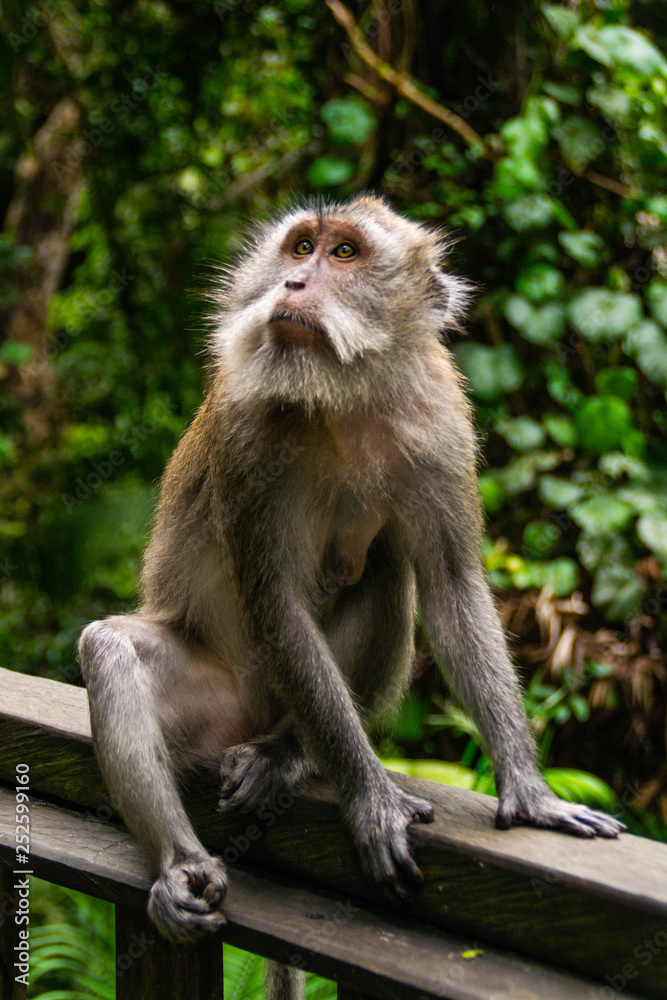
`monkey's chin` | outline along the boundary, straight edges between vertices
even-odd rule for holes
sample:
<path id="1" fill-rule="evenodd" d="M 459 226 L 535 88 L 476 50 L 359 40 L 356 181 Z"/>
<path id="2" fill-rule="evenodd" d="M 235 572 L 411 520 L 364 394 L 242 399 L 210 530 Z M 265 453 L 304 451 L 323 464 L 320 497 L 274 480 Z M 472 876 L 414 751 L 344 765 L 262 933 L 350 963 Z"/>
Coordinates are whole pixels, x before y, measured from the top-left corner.
<path id="1" fill-rule="evenodd" d="M 239 400 L 248 399 L 301 405 L 309 412 L 321 408 L 338 410 L 358 407 L 368 402 L 369 387 L 363 374 L 349 365 L 342 364 L 332 348 L 318 349 L 306 344 L 293 342 L 276 345 L 271 337 L 261 350 L 227 384 L 228 391 Z"/>
<path id="2" fill-rule="evenodd" d="M 325 332 L 295 320 L 284 318 L 279 318 L 271 321 L 268 325 L 269 332 L 274 345 L 279 348 L 293 346 L 332 351 L 331 345 Z"/>

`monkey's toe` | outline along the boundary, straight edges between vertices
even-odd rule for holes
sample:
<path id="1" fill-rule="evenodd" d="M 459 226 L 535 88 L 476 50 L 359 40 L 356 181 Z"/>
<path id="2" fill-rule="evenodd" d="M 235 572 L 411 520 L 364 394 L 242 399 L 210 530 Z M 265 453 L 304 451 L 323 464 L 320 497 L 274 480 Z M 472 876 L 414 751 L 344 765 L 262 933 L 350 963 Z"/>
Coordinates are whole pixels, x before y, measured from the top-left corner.
<path id="1" fill-rule="evenodd" d="M 625 824 L 608 814 L 593 810 L 584 805 L 561 800 L 552 793 L 548 793 L 522 804 L 516 796 L 508 796 L 500 802 L 496 818 L 496 828 L 506 829 L 515 824 L 522 824 L 557 830 L 585 838 L 599 836 L 605 838 L 615 838 L 626 829 Z"/>
<path id="2" fill-rule="evenodd" d="M 148 902 L 148 914 L 164 936 L 173 941 L 186 941 L 206 933 L 214 932 L 227 922 L 220 908 L 227 891 L 227 876 L 222 863 L 214 858 L 185 860 L 172 866 L 152 885 Z"/>
<path id="3" fill-rule="evenodd" d="M 405 793 L 392 783 L 387 791 L 387 796 L 381 796 L 371 805 L 367 804 L 357 813 L 353 810 L 350 818 L 362 865 L 367 875 L 382 887 L 385 895 L 402 899 L 408 896 L 409 892 L 423 881 L 423 875 L 412 856 L 408 835 L 408 827 L 413 822 L 431 822 L 433 818 L 433 807 L 429 802 Z"/>
<path id="4" fill-rule="evenodd" d="M 221 765 L 221 798 L 218 807 L 220 811 L 239 810 L 243 812 L 255 811 L 264 804 L 274 802 L 281 793 L 289 792 L 309 775 L 310 769 L 298 744 L 281 735 L 269 735 L 229 749 L 223 757 Z"/>

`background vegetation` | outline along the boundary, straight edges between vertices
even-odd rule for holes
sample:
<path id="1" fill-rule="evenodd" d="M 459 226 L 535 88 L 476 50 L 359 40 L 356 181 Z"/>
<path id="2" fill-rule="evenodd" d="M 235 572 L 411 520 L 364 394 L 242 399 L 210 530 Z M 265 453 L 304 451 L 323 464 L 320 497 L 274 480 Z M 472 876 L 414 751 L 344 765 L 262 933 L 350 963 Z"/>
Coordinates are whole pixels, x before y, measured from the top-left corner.
<path id="1" fill-rule="evenodd" d="M 245 222 L 276 210 L 299 192 L 341 198 L 368 187 L 385 192 L 409 216 L 446 227 L 457 237 L 450 265 L 479 286 L 466 337 L 451 344 L 472 392 L 485 459 L 480 485 L 488 519 L 487 564 L 521 667 L 543 761 L 560 793 L 604 804 L 640 832 L 664 838 L 667 830 L 667 765 L 665 757 L 667 502 L 667 192 L 667 6 L 659 0 L 496 1 L 380 0 L 350 6 L 306 0 L 162 0 L 26 3 L 3 0 L 0 45 L 0 381 L 0 663 L 80 684 L 72 646 L 86 620 L 132 607 L 157 478 L 203 394 L 204 288 L 239 246 Z M 424 647 L 415 690 L 379 748 L 395 767 L 491 791 L 492 777 L 472 723 L 448 700 Z M 67 899 L 58 921 L 92 920 L 105 941 L 105 915 Z M 52 989 L 92 990 L 67 964 Z M 48 995 L 42 976 L 33 981 L 33 995 Z"/>

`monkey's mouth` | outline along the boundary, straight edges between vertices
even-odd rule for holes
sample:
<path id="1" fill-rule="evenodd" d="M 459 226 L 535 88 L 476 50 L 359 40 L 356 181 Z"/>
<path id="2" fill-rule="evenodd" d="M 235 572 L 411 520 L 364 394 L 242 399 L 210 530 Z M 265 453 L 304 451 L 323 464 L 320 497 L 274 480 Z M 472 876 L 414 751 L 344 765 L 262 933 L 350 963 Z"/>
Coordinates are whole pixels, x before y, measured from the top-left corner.
<path id="1" fill-rule="evenodd" d="M 311 347 L 325 347 L 330 346 L 328 337 L 324 328 L 310 318 L 290 308 L 279 307 L 272 314 L 269 320 L 269 328 L 275 344 L 279 346 L 296 345 Z"/>

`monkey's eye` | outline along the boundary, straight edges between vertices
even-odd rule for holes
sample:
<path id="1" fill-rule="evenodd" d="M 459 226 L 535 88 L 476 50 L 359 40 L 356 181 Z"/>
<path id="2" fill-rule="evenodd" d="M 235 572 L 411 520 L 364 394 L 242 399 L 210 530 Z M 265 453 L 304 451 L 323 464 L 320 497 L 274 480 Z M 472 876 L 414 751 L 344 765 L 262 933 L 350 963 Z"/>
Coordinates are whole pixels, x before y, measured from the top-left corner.
<path id="1" fill-rule="evenodd" d="M 298 241 L 294 247 L 293 252 L 295 256 L 305 256 L 311 254 L 315 248 L 309 239 L 305 239 L 305 238 Z"/>
<path id="2" fill-rule="evenodd" d="M 357 250 L 352 244 L 343 242 L 333 250 L 333 256 L 339 259 L 345 260 L 353 258 L 357 254 Z"/>

